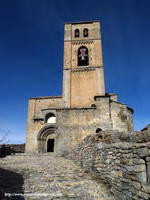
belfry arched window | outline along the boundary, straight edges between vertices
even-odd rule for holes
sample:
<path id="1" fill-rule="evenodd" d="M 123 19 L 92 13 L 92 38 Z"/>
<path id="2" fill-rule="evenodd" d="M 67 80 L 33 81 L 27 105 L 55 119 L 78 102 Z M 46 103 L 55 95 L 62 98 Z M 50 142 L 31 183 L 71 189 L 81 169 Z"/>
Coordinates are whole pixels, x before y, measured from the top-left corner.
<path id="1" fill-rule="evenodd" d="M 75 36 L 76 38 L 80 36 L 80 32 L 79 29 L 76 29 L 75 32 Z"/>
<path id="2" fill-rule="evenodd" d="M 85 66 L 89 65 L 89 61 L 88 48 L 84 46 L 81 46 L 78 50 L 78 56 L 77 54 L 78 58 L 77 57 L 78 60 L 78 66 Z"/>
<path id="3" fill-rule="evenodd" d="M 52 123 L 50 124 L 56 123 L 56 116 L 52 113 L 48 113 L 45 118 L 45 123 Z"/>
<path id="4" fill-rule="evenodd" d="M 83 31 L 83 35 L 84 37 L 88 37 L 89 32 L 87 28 L 86 27 Z"/>

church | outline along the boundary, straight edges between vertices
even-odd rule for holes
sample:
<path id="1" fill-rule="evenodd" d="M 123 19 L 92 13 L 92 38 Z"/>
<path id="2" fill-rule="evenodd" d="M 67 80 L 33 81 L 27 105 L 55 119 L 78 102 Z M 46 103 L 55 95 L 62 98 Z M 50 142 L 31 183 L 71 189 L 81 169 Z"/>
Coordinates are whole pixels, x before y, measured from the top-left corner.
<path id="1" fill-rule="evenodd" d="M 118 98 L 116 94 L 108 93 L 105 92 L 104 70 L 103 63 L 100 28 L 100 21 L 89 21 L 87 22 L 80 22 L 66 23 L 64 26 L 64 57 L 63 80 L 63 89 L 62 96 L 51 96 L 30 98 L 28 104 L 27 136 L 26 137 L 26 152 L 31 153 L 39 153 L 52 152 L 56 155 L 65 155 L 76 145 L 87 136 L 103 130 L 112 130 L 122 132 L 133 132 L 133 118 L 132 120 L 133 109 L 130 108 L 125 104 L 118 102 Z"/>

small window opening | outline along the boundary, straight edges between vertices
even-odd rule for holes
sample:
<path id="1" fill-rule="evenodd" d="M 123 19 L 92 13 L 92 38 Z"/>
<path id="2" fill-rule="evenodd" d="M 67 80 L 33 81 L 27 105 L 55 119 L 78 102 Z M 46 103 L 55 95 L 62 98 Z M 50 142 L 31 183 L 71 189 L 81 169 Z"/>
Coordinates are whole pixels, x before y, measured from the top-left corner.
<path id="1" fill-rule="evenodd" d="M 95 104 L 91 104 L 92 109 L 93 108 L 96 108 L 96 105 Z"/>
<path id="2" fill-rule="evenodd" d="M 76 29 L 75 32 L 75 36 L 76 38 L 80 36 L 80 34 L 79 29 Z"/>
<path id="3" fill-rule="evenodd" d="M 50 113 L 46 115 L 45 120 L 46 123 L 56 123 L 56 118 L 54 114 L 52 113 Z"/>
<path id="4" fill-rule="evenodd" d="M 83 33 L 84 37 L 88 37 L 88 33 L 89 35 L 88 31 L 89 32 L 87 28 L 85 29 L 84 29 Z"/>
<path id="5" fill-rule="evenodd" d="M 101 128 L 97 128 L 96 131 L 96 133 L 98 133 L 103 130 Z"/>

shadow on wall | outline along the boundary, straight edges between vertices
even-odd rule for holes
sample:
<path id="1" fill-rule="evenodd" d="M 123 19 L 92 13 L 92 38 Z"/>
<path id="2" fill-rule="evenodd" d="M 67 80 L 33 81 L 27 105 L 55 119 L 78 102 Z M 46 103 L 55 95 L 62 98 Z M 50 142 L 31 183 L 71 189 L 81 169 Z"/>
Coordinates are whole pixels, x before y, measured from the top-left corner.
<path id="1" fill-rule="evenodd" d="M 0 168 L 0 200 L 25 200 L 25 198 L 23 196 L 23 187 L 24 181 L 23 176 L 15 172 Z"/>

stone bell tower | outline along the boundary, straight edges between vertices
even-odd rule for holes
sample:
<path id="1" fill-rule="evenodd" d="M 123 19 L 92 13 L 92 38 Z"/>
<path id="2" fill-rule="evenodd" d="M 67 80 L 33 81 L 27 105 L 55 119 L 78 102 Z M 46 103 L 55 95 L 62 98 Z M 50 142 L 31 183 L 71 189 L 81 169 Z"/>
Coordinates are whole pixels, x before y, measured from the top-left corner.
<path id="1" fill-rule="evenodd" d="M 63 82 L 63 96 L 50 96 L 30 98 L 28 106 L 28 118 L 27 125 L 28 123 L 26 142 L 26 152 L 40 152 L 38 153 L 52 152 L 59 156 L 64 155 L 69 152 L 87 136 L 98 132 L 101 130 L 105 131 L 109 130 L 113 130 L 121 132 L 133 132 L 133 123 L 132 116 L 133 110 L 124 104 L 117 101 L 117 95 L 113 94 L 105 94 L 104 79 L 100 30 L 100 23 L 96 21 L 92 22 L 67 23 L 65 24 L 64 47 L 64 59 Z"/>
<path id="2" fill-rule="evenodd" d="M 89 107 L 94 101 L 94 96 L 101 96 L 105 95 L 104 78 L 103 66 L 102 55 L 101 38 L 100 33 L 100 23 L 96 21 L 92 22 L 65 23 L 64 44 L 64 61 L 63 84 L 63 98 L 65 107 Z"/>

